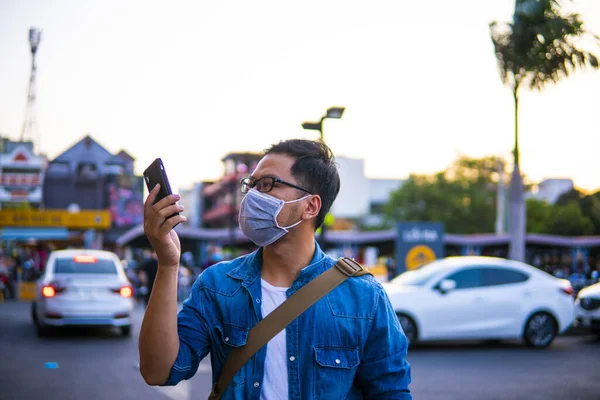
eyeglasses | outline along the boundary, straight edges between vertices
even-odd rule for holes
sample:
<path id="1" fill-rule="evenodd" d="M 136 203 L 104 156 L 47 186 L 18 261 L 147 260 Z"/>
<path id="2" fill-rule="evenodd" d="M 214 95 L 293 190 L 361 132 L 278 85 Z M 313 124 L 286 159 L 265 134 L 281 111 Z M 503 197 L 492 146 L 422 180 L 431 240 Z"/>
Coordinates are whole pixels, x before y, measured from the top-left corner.
<path id="1" fill-rule="evenodd" d="M 302 191 L 312 195 L 312 193 L 303 188 L 275 177 L 263 177 L 259 179 L 255 179 L 251 177 L 241 179 L 241 193 L 247 193 L 251 188 L 256 188 L 259 192 L 266 193 L 271 191 L 275 185 L 275 183 L 286 185 Z"/>

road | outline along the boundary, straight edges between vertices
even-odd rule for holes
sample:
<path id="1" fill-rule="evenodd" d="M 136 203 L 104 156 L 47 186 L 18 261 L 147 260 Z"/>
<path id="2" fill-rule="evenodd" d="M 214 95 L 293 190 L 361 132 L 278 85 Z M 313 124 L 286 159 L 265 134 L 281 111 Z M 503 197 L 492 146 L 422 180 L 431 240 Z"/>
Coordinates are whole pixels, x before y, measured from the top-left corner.
<path id="1" fill-rule="evenodd" d="M 124 338 L 111 329 L 81 329 L 54 333 L 50 338 L 37 338 L 29 316 L 29 303 L 8 301 L 0 305 L 0 400 L 60 399 L 64 400 L 99 399 L 117 399 L 173 400 L 206 399 L 210 389 L 211 377 L 209 361 L 204 360 L 195 377 L 172 388 L 161 388 L 146 386 L 137 369 L 138 354 L 137 339 L 144 308 L 138 307 L 135 314 L 136 324 L 131 338 Z M 559 337 L 548 350 L 538 351 L 524 348 L 520 343 L 472 343 L 423 345 L 410 350 L 409 359 L 413 368 L 413 381 L 411 388 L 414 398 L 430 400 L 443 399 L 479 400 L 508 399 L 548 400 L 552 399 L 585 400 L 600 399 L 600 341 L 591 336 Z"/>

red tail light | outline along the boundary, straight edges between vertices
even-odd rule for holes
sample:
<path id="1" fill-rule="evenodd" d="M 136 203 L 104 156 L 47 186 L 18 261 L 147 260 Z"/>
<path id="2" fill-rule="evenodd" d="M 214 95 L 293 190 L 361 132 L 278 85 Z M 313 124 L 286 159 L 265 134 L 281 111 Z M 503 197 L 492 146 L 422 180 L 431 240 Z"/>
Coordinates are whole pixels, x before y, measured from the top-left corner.
<path id="1" fill-rule="evenodd" d="M 574 292 L 572 287 L 570 286 L 566 287 L 561 288 L 561 292 L 562 292 L 570 296 L 573 296 Z"/>
<path id="2" fill-rule="evenodd" d="M 51 286 L 47 285 L 42 288 L 42 293 L 44 297 L 54 297 L 56 294 L 56 290 Z"/>
<path id="3" fill-rule="evenodd" d="M 56 295 L 57 294 L 63 292 L 66 288 L 62 286 L 52 283 L 51 284 L 45 285 L 42 288 L 42 295 L 47 298 L 55 297 Z"/>
<path id="4" fill-rule="evenodd" d="M 123 286 L 123 287 L 112 289 L 112 291 L 119 294 L 123 297 L 128 298 L 133 296 L 133 291 L 132 287 L 128 286 Z"/>

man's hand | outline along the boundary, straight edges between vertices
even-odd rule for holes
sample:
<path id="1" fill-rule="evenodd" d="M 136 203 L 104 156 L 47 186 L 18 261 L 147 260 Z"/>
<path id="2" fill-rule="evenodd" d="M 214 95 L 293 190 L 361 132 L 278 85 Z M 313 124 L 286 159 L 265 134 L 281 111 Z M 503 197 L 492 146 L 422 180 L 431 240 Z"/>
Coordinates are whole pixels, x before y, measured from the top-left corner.
<path id="1" fill-rule="evenodd" d="M 144 204 L 144 232 L 157 255 L 159 267 L 177 267 L 179 264 L 181 251 L 179 238 L 173 227 L 178 223 L 186 221 L 186 217 L 180 214 L 167 219 L 167 217 L 175 213 L 179 213 L 183 211 L 184 207 L 175 203 L 181 198 L 176 194 L 170 195 L 153 205 L 160 187 L 158 183 L 150 192 Z"/>

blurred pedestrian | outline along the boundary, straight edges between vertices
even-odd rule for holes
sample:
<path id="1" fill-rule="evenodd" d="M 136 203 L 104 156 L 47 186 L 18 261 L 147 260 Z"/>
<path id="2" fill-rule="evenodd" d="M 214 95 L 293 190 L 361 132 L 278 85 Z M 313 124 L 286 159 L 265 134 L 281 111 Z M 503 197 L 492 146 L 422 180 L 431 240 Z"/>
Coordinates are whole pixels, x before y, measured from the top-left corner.
<path id="1" fill-rule="evenodd" d="M 144 284 L 146 288 L 143 295 L 144 302 L 146 306 L 148 305 L 158 270 L 158 260 L 156 252 L 153 250 L 151 250 L 147 258 L 143 262 L 140 269 L 141 276 L 141 280 Z"/>
<path id="2" fill-rule="evenodd" d="M 14 284 L 13 280 L 11 276 L 14 265 L 12 258 L 6 255 L 0 254 L 0 280 L 2 289 L 4 293 L 4 298 L 15 298 L 15 291 Z"/>

